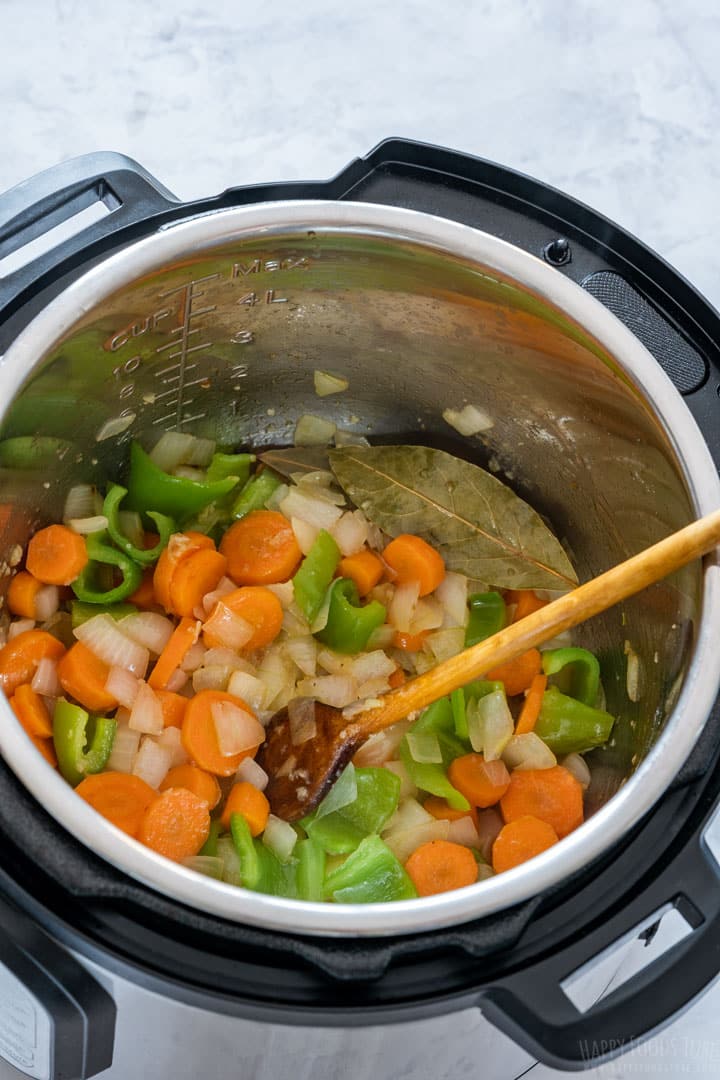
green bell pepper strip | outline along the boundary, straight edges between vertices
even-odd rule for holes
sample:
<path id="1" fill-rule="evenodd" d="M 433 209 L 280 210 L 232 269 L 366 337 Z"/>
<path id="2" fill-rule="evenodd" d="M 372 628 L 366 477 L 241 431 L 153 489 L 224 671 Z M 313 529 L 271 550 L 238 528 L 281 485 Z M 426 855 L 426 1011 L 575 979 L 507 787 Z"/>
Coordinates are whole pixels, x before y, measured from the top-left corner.
<path id="1" fill-rule="evenodd" d="M 64 778 L 73 786 L 77 786 L 87 774 L 99 772 L 104 768 L 112 751 L 117 725 L 116 720 L 109 718 L 97 718 L 94 722 L 94 732 L 88 746 L 88 730 L 89 714 L 81 708 L 60 697 L 55 706 L 53 720 L 53 738 L 60 771 Z"/>
<path id="2" fill-rule="evenodd" d="M 450 695 L 450 699 L 453 716 L 455 731 L 459 738 L 469 739 L 466 711 L 466 697 L 463 687 L 453 691 Z"/>
<path id="3" fill-rule="evenodd" d="M 406 737 L 401 741 L 399 748 L 400 758 L 414 784 L 419 788 L 430 793 L 446 799 L 450 806 L 459 810 L 469 810 L 469 802 L 450 782 L 447 776 L 447 767 L 452 760 L 469 752 L 470 748 L 469 742 L 459 738 L 456 733 L 454 716 L 450 698 L 446 696 L 427 708 L 413 726 L 411 732 L 433 732 L 437 737 L 443 759 L 443 764 L 419 763 L 413 759 Z"/>
<path id="4" fill-rule="evenodd" d="M 324 528 L 318 535 L 293 578 L 293 590 L 295 600 L 310 625 L 314 622 L 322 606 L 341 556 L 340 550 L 335 540 Z"/>
<path id="5" fill-rule="evenodd" d="M 323 900 L 323 887 L 325 874 L 326 856 L 322 847 L 309 837 L 297 843 L 295 850 L 298 859 L 297 874 L 297 884 L 298 898 L 302 900 L 319 902 Z"/>
<path id="6" fill-rule="evenodd" d="M 253 840 L 246 820 L 242 814 L 231 814 L 231 835 L 240 860 L 242 885 L 250 890 L 283 897 L 293 898 L 297 896 L 297 860 L 293 859 L 284 864 L 280 862 L 276 855 L 259 840 Z"/>
<path id="7" fill-rule="evenodd" d="M 179 523 L 186 521 L 209 504 L 226 496 L 237 486 L 237 478 L 230 477 L 210 483 L 175 477 L 159 469 L 138 443 L 133 441 L 130 448 L 130 468 L 127 486 L 127 508 L 149 515 L 151 511 L 167 515 Z"/>
<path id="8" fill-rule="evenodd" d="M 503 598 L 499 593 L 493 591 L 485 593 L 476 593 L 470 596 L 468 602 L 470 612 L 465 634 L 465 648 L 470 647 L 492 636 L 505 626 L 506 618 L 506 608 Z"/>
<path id="9" fill-rule="evenodd" d="M 558 757 L 571 753 L 581 753 L 604 744 L 608 740 L 615 720 L 609 713 L 590 707 L 578 700 L 562 693 L 556 686 L 551 686 L 544 694 L 540 712 L 534 731 Z"/>
<path id="10" fill-rule="evenodd" d="M 549 676 L 559 675 L 555 682 L 560 690 L 590 707 L 594 707 L 598 699 L 600 676 L 600 665 L 596 657 L 586 649 L 575 647 L 567 647 L 542 652 L 543 672 Z"/>
<path id="11" fill-rule="evenodd" d="M 304 819 L 301 823 L 311 839 L 329 854 L 342 854 L 354 851 L 364 838 L 373 833 L 379 833 L 398 807 L 401 786 L 399 777 L 388 769 L 368 767 L 354 769 L 357 788 L 356 800 L 340 809 L 318 817 L 318 811 Z"/>
<path id="12" fill-rule="evenodd" d="M 147 511 L 145 515 L 155 522 L 159 536 L 159 542 L 151 549 L 138 548 L 122 532 L 119 521 L 120 505 L 127 494 L 127 489 L 115 484 L 111 484 L 103 504 L 103 514 L 108 520 L 107 530 L 114 543 L 133 561 L 145 566 L 156 562 L 167 545 L 171 535 L 177 530 L 174 520 L 169 516 L 153 511 Z"/>
<path id="13" fill-rule="evenodd" d="M 268 468 L 264 468 L 249 479 L 231 506 L 230 513 L 232 518 L 238 520 L 255 510 L 263 509 L 266 502 L 277 488 L 281 486 L 283 481 L 278 475 Z"/>
<path id="14" fill-rule="evenodd" d="M 138 588 L 142 580 L 142 568 L 125 554 L 107 544 L 107 533 L 103 531 L 86 536 L 86 546 L 89 559 L 88 563 L 71 587 L 79 600 L 96 605 L 101 604 L 106 607 L 124 600 Z M 93 576 L 97 563 L 117 567 L 121 572 L 123 579 L 119 585 L 106 591 L 98 591 L 93 583 Z"/>
<path id="15" fill-rule="evenodd" d="M 221 824 L 219 820 L 211 820 L 208 838 L 198 854 L 204 856 L 218 857 L 218 840 L 221 830 Z"/>
<path id="16" fill-rule="evenodd" d="M 109 614 L 114 620 L 119 620 L 131 614 L 136 614 L 138 610 L 133 604 L 125 603 L 117 603 L 102 607 L 95 603 L 89 603 L 73 599 L 71 603 L 71 624 L 73 629 L 99 614 Z"/>
<path id="17" fill-rule="evenodd" d="M 212 483 L 230 477 L 234 477 L 239 485 L 245 486 L 249 478 L 251 466 L 256 460 L 255 455 L 247 453 L 229 454 L 217 452 L 213 456 L 206 472 L 206 482 Z"/>
<path id="18" fill-rule="evenodd" d="M 357 587 L 351 579 L 339 578 L 330 586 L 328 615 L 326 627 L 314 636 L 334 651 L 346 654 L 355 654 L 364 650 L 373 631 L 385 622 L 386 608 L 376 600 L 360 607 Z"/>
<path id="19" fill-rule="evenodd" d="M 416 898 L 417 893 L 412 881 L 401 864 L 379 836 L 371 835 L 363 840 L 354 852 L 338 867 L 326 875 L 324 889 L 326 898 L 342 903 L 366 903 L 392 901 Z"/>

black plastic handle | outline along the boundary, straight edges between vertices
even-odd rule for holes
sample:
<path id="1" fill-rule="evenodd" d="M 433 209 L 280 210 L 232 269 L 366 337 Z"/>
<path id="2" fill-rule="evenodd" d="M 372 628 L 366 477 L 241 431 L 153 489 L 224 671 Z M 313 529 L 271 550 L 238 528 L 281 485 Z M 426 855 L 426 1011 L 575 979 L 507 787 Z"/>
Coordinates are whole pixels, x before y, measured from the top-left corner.
<path id="1" fill-rule="evenodd" d="M 47 273 L 91 244 L 129 225 L 149 218 L 177 206 L 179 200 L 133 159 L 115 152 L 98 152 L 74 158 L 33 176 L 0 196 L 0 260 L 40 237 L 96 202 L 102 202 L 109 212 L 57 246 L 44 252 L 5 276 L 0 269 L 0 313 L 10 313 L 26 290 Z"/>

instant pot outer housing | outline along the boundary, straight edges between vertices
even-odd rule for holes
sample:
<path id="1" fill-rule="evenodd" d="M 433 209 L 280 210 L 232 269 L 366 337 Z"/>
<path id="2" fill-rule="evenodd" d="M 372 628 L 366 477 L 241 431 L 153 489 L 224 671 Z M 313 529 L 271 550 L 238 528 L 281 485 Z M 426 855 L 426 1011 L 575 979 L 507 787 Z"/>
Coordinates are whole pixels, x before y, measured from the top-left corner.
<path id="1" fill-rule="evenodd" d="M 244 448 L 288 445 L 299 416 L 311 412 L 377 441 L 436 445 L 492 469 L 549 518 L 584 581 L 720 504 L 717 470 L 717 315 L 690 287 L 637 241 L 564 195 L 489 163 L 411 143 L 392 140 L 330 182 L 237 189 L 201 203 L 181 205 L 131 160 L 113 154 L 77 159 L 14 190 L 0 200 L 0 259 L 94 200 L 105 203 L 107 216 L 0 280 L 0 403 L 3 437 L 48 435 L 61 441 L 39 470 L 1 470 L 5 561 L 36 525 L 58 518 L 69 484 L 121 476 L 131 438 L 150 446 L 164 430 L 184 430 Z M 2 886 L 10 903 L 7 926 L 28 912 L 57 939 L 141 976 L 188 999 L 211 995 L 213 1008 L 318 1023 L 373 1023 L 479 1003 L 494 1022 L 546 1060 L 572 1068 L 666 1021 L 716 974 L 718 959 L 708 946 L 720 917 L 720 881 L 702 836 L 716 793 L 719 569 L 712 557 L 580 627 L 576 638 L 599 654 L 609 711 L 618 717 L 610 745 L 592 754 L 587 824 L 533 862 L 468 889 L 396 905 L 312 905 L 238 890 L 169 863 L 99 818 L 35 752 L 5 702 L 0 702 Z M 581 1013 L 560 988 L 566 977 L 668 904 L 680 909 L 694 933 L 595 1009 Z M 481 406 L 493 426 L 464 440 L 442 418 L 443 409 Z M 320 400 L 313 392 L 313 370 L 334 370 L 350 380 L 347 392 Z M 627 683 L 629 654 L 640 678 Z"/>

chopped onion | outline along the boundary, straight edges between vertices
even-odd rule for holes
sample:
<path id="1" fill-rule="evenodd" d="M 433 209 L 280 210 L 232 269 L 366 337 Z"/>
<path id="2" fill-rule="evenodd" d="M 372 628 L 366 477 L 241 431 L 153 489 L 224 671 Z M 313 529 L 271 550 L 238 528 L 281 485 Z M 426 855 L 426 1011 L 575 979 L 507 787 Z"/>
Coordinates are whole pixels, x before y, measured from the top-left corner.
<path id="1" fill-rule="evenodd" d="M 290 858 L 298 838 L 298 835 L 292 825 L 270 813 L 262 837 L 262 841 L 277 857 L 283 863 L 287 862 Z"/>
<path id="2" fill-rule="evenodd" d="M 380 677 L 388 677 L 392 674 L 396 667 L 395 663 L 381 650 L 374 651 L 361 654 L 351 660 L 350 665 L 350 673 L 359 682 Z"/>
<path id="3" fill-rule="evenodd" d="M 108 523 L 107 517 L 103 515 L 95 515 L 90 517 L 69 519 L 66 523 L 70 529 L 80 535 L 87 535 L 107 529 Z"/>
<path id="4" fill-rule="evenodd" d="M 203 660 L 204 666 L 214 665 L 227 667 L 232 671 L 239 670 L 254 673 L 255 669 L 251 663 L 246 659 L 240 656 L 233 650 L 226 647 L 214 647 L 206 650 Z"/>
<path id="5" fill-rule="evenodd" d="M 585 791 L 589 787 L 591 780 L 591 775 L 590 770 L 584 758 L 580 754 L 572 753 L 562 759 L 561 764 L 566 769 L 577 779 Z"/>
<path id="6" fill-rule="evenodd" d="M 468 593 L 468 578 L 463 574 L 447 571 L 444 579 L 435 591 L 434 595 L 441 603 L 446 613 L 448 626 L 459 627 L 466 627 L 469 614 L 467 605 Z"/>
<path id="7" fill-rule="evenodd" d="M 437 735 L 432 732 L 411 732 L 407 733 L 407 743 L 410 754 L 414 761 L 420 764 L 441 763 L 443 759 Z"/>
<path id="8" fill-rule="evenodd" d="M 304 414 L 299 419 L 296 425 L 294 439 L 294 446 L 324 446 L 330 443 L 337 429 L 335 423 L 311 414 Z"/>
<path id="9" fill-rule="evenodd" d="M 468 403 L 459 411 L 448 408 L 443 411 L 443 419 L 463 436 L 468 437 L 489 430 L 494 426 L 494 422 L 486 411 Z"/>
<path id="10" fill-rule="evenodd" d="M 108 676 L 105 683 L 105 689 L 123 707 L 131 709 L 137 697 L 140 686 L 139 680 L 131 673 L 125 669 L 114 666 L 109 669 Z"/>
<path id="11" fill-rule="evenodd" d="M 190 480 L 197 483 L 205 482 L 206 476 L 205 470 L 195 467 L 182 465 L 177 467 L 172 471 L 172 475 L 177 478 Z"/>
<path id="12" fill-rule="evenodd" d="M 369 699 L 376 698 L 388 692 L 390 688 L 388 677 L 384 676 L 374 678 L 370 679 L 358 685 L 357 690 L 358 699 Z"/>
<path id="13" fill-rule="evenodd" d="M 294 589 L 292 580 L 280 583 L 269 584 L 264 587 L 273 592 L 279 600 L 283 609 L 287 609 L 294 600 Z"/>
<path id="14" fill-rule="evenodd" d="M 190 461 L 192 454 L 195 437 L 188 433 L 169 431 L 162 435 L 149 455 L 153 463 L 164 472 L 171 473 L 180 465 Z"/>
<path id="15" fill-rule="evenodd" d="M 629 641 L 625 640 L 624 650 L 627 657 L 626 682 L 626 689 L 627 695 L 631 702 L 636 703 L 640 700 L 642 693 L 643 675 L 643 671 L 640 658 L 638 654 L 634 649 Z"/>
<path id="16" fill-rule="evenodd" d="M 361 511 L 349 511 L 342 514 L 331 530 L 334 538 L 343 556 L 350 556 L 356 554 L 362 550 L 367 542 L 368 532 L 368 523 Z"/>
<path id="17" fill-rule="evenodd" d="M 154 691 L 146 682 L 140 681 L 138 687 L 138 691 L 132 706 L 128 723 L 132 729 L 149 734 L 156 735 L 161 733 L 164 728 L 163 716 L 161 703 Z"/>
<path id="18" fill-rule="evenodd" d="M 233 581 L 227 577 L 222 577 L 213 591 L 208 593 L 203 597 L 202 604 L 203 612 L 198 617 L 203 618 L 213 610 L 218 601 L 231 592 L 235 591 L 237 587 Z"/>
<path id="19" fill-rule="evenodd" d="M 471 710 L 468 716 L 468 728 L 470 740 L 473 749 L 484 754 L 486 762 L 494 761 L 499 758 L 512 737 L 514 730 L 514 722 L 503 690 L 497 690 L 479 699 L 475 708 Z"/>
<path id="20" fill-rule="evenodd" d="M 357 699 L 357 686 L 354 679 L 345 675 L 329 675 L 301 680 L 297 685 L 297 692 L 299 696 L 312 697 L 325 704 L 341 709 Z"/>
<path id="21" fill-rule="evenodd" d="M 170 767 L 171 751 L 166 747 L 160 746 L 156 740 L 146 735 L 142 740 L 132 768 L 132 773 L 147 783 L 152 787 L 157 789 L 167 774 Z"/>
<path id="22" fill-rule="evenodd" d="M 419 583 L 415 581 L 396 586 L 387 614 L 388 623 L 401 632 L 409 632 L 419 597 Z"/>
<path id="23" fill-rule="evenodd" d="M 319 820 L 326 816 L 351 804 L 357 799 L 357 782 L 354 765 L 349 763 L 316 810 L 315 819 Z"/>
<path id="24" fill-rule="evenodd" d="M 184 462 L 188 465 L 206 468 L 210 465 L 216 449 L 216 441 L 205 437 L 194 436 L 194 440 L 189 455 Z"/>
<path id="25" fill-rule="evenodd" d="M 265 706 L 266 686 L 261 679 L 246 671 L 236 670 L 231 675 L 227 687 L 229 693 L 243 701 L 252 709 L 257 712 L 261 711 Z"/>
<path id="26" fill-rule="evenodd" d="M 211 704 L 211 713 L 217 737 L 220 754 L 226 758 L 242 752 L 252 750 L 261 745 L 265 738 L 265 731 L 262 725 L 253 714 L 237 705 L 224 701 Z"/>
<path id="27" fill-rule="evenodd" d="M 437 840 L 448 840 L 450 822 L 443 819 L 432 819 L 427 822 L 406 830 L 398 830 L 383 834 L 383 840 L 399 861 L 404 863 L 415 850 L 424 843 Z"/>
<path id="28" fill-rule="evenodd" d="M 241 865 L 239 856 L 233 842 L 232 837 L 219 837 L 217 844 L 217 857 L 221 859 L 223 865 L 222 880 L 227 883 L 237 886 L 242 885 Z"/>
<path id="29" fill-rule="evenodd" d="M 456 655 L 464 649 L 465 632 L 462 627 L 442 629 L 429 634 L 426 640 L 426 644 L 430 650 L 436 662 L 440 662 Z"/>
<path id="30" fill-rule="evenodd" d="M 38 621 L 44 623 L 54 615 L 58 611 L 60 600 L 60 593 L 58 587 L 53 585 L 44 585 L 38 591 L 35 596 L 34 603 L 35 614 Z"/>
<path id="31" fill-rule="evenodd" d="M 191 674 L 204 664 L 207 650 L 202 642 L 196 641 L 186 653 L 180 666 L 183 671 Z"/>
<path id="32" fill-rule="evenodd" d="M 181 861 L 182 865 L 189 869 L 206 876 L 219 880 L 223 880 L 224 863 L 222 859 L 216 856 L 207 856 L 197 855 L 184 858 Z"/>
<path id="33" fill-rule="evenodd" d="M 297 518 L 317 528 L 330 530 L 342 515 L 342 510 L 330 502 L 298 487 L 292 487 L 279 506 L 279 510 L 290 520 Z"/>
<path id="34" fill-rule="evenodd" d="M 465 815 L 449 823 L 448 839 L 453 842 L 469 847 L 473 848 L 479 851 L 480 847 L 480 839 L 471 815 Z"/>
<path id="35" fill-rule="evenodd" d="M 74 629 L 73 634 L 96 656 L 109 666 L 116 666 L 126 669 L 139 678 L 144 677 L 149 661 L 149 651 L 122 632 L 113 618 L 107 614 L 101 614 L 91 618 Z"/>
<path id="36" fill-rule="evenodd" d="M 419 600 L 416 606 L 410 626 L 410 632 L 414 634 L 429 630 L 435 630 L 443 626 L 445 618 L 445 611 L 441 603 L 433 597 L 424 597 Z"/>
<path id="37" fill-rule="evenodd" d="M 85 484 L 80 484 L 71 487 L 66 496 L 63 513 L 63 521 L 67 524 L 70 520 L 94 516 L 100 512 L 103 500 L 93 485 Z"/>
<path id="38" fill-rule="evenodd" d="M 384 623 L 382 626 L 378 627 L 372 632 L 368 642 L 367 648 L 371 650 L 384 650 L 390 648 L 393 644 L 396 632 L 394 627 Z"/>
<path id="39" fill-rule="evenodd" d="M 282 628 L 289 637 L 304 637 L 308 635 L 311 630 L 307 621 L 296 604 L 293 601 L 284 612 Z M 326 606 L 329 608 L 329 602 Z"/>
<path id="40" fill-rule="evenodd" d="M 264 508 L 270 510 L 278 510 L 280 504 L 289 492 L 289 485 L 285 484 L 281 484 L 276 488 L 274 489 L 264 503 Z"/>
<path id="41" fill-rule="evenodd" d="M 489 863 L 478 863 L 478 872 L 477 881 L 480 882 L 495 876 L 495 872 Z"/>
<path id="42" fill-rule="evenodd" d="M 320 530 L 318 526 L 312 524 L 294 515 L 291 519 L 291 525 L 298 545 L 303 555 L 307 555 L 314 544 L 319 534 Z"/>
<path id="43" fill-rule="evenodd" d="M 182 690 L 186 685 L 189 680 L 189 675 L 177 667 L 168 679 L 166 689 L 172 692 L 176 693 Z"/>
<path id="44" fill-rule="evenodd" d="M 20 634 L 33 629 L 35 626 L 35 621 L 31 619 L 17 619 L 9 624 L 7 634 L 7 641 L 11 640 Z"/>
<path id="45" fill-rule="evenodd" d="M 317 730 L 315 711 L 317 702 L 312 698 L 295 698 L 288 704 L 288 713 L 291 742 L 293 746 L 298 746 L 315 737 Z"/>
<path id="46" fill-rule="evenodd" d="M 412 725 L 412 720 L 404 719 L 384 730 L 371 735 L 355 754 L 353 758 L 354 764 L 359 767 L 380 766 L 389 762 L 404 736 Z"/>
<path id="47" fill-rule="evenodd" d="M 370 443 L 368 439 L 359 433 L 346 429 L 338 428 L 334 438 L 335 445 L 338 447 L 349 446 L 358 446 L 369 447 Z"/>
<path id="48" fill-rule="evenodd" d="M 347 674 L 351 669 L 354 661 L 349 657 L 332 651 L 328 649 L 322 649 L 318 654 L 317 659 L 319 666 L 331 674 Z"/>
<path id="49" fill-rule="evenodd" d="M 224 665 L 203 665 L 195 670 L 192 676 L 193 689 L 196 693 L 206 690 L 226 691 L 229 681 L 234 669 Z"/>
<path id="50" fill-rule="evenodd" d="M 171 754 L 170 763 L 171 768 L 187 763 L 190 759 L 189 756 L 182 743 L 182 737 L 180 728 L 173 726 L 167 726 L 157 738 L 158 744 L 168 750 Z"/>
<path id="51" fill-rule="evenodd" d="M 338 376 L 326 371 L 316 369 L 314 372 L 314 386 L 315 392 L 319 397 L 323 397 L 345 391 L 349 387 L 349 382 L 345 377 Z"/>
<path id="52" fill-rule="evenodd" d="M 44 657 L 39 662 L 31 682 L 32 689 L 38 694 L 45 697 L 55 698 L 61 693 L 60 684 L 57 675 L 57 663 L 48 657 Z"/>
<path id="53" fill-rule="evenodd" d="M 138 548 L 143 548 L 145 535 L 142 523 L 141 515 L 137 512 L 133 511 L 120 510 L 118 513 L 118 520 L 121 532 L 127 538 Z"/>
<path id="54" fill-rule="evenodd" d="M 111 753 L 106 764 L 107 770 L 128 773 L 132 772 L 139 746 L 141 736 L 140 732 L 132 730 L 127 724 L 119 723 L 116 730 Z"/>
<path id="55" fill-rule="evenodd" d="M 204 623 L 203 630 L 211 634 L 213 640 L 219 641 L 222 645 L 236 650 L 241 648 L 253 637 L 254 629 L 252 625 L 234 612 L 220 600 L 216 605 L 211 617 Z"/>
<path id="56" fill-rule="evenodd" d="M 395 760 L 384 762 L 384 767 L 399 777 L 401 782 L 400 793 L 400 798 L 415 797 L 418 793 L 418 789 L 410 777 L 403 762 Z"/>
<path id="57" fill-rule="evenodd" d="M 316 675 L 318 648 L 315 639 L 311 636 L 298 636 L 288 640 L 285 647 L 288 655 L 298 667 L 302 673 L 308 676 Z"/>
<path id="58" fill-rule="evenodd" d="M 515 735 L 509 741 L 502 754 L 503 761 L 509 769 L 526 770 L 546 769 L 554 767 L 557 763 L 556 757 L 544 741 L 533 731 L 525 734 Z"/>
<path id="59" fill-rule="evenodd" d="M 236 780 L 240 782 L 245 782 L 249 783 L 260 791 L 264 791 L 269 781 L 269 776 L 255 760 L 251 757 L 246 757 L 240 764 L 236 773 Z"/>
<path id="60" fill-rule="evenodd" d="M 478 810 L 477 816 L 478 824 L 478 834 L 480 845 L 479 849 L 484 859 L 491 860 L 492 846 L 504 824 L 503 818 L 497 809 L 490 808 L 483 810 Z"/>
<path id="61" fill-rule="evenodd" d="M 415 797 L 409 797 L 400 802 L 396 811 L 387 823 L 383 832 L 404 831 L 414 828 L 419 825 L 435 820 L 433 816 L 427 812 Z"/>
<path id="62" fill-rule="evenodd" d="M 158 613 L 150 612 L 139 612 L 130 615 L 120 620 L 118 625 L 122 632 L 134 641 L 143 646 L 152 654 L 156 656 L 160 654 L 167 644 L 174 630 L 174 626 L 170 619 Z"/>
<path id="63" fill-rule="evenodd" d="M 294 695 L 294 688 L 293 684 L 296 670 L 294 664 L 279 647 L 271 647 L 265 653 L 258 670 L 258 676 L 264 685 L 264 708 L 276 710 L 283 707 Z"/>

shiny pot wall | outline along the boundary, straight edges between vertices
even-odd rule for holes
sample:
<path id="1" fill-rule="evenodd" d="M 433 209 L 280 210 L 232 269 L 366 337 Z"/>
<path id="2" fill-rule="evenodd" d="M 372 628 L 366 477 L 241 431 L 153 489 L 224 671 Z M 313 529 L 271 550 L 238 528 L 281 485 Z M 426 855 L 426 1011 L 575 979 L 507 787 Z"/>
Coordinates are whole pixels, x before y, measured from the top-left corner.
<path id="1" fill-rule="evenodd" d="M 69 483 L 118 475 L 132 437 L 150 446 L 164 429 L 180 429 L 235 445 L 265 446 L 291 443 L 297 418 L 308 411 L 377 440 L 430 442 L 494 468 L 547 516 L 572 553 L 581 578 L 590 577 L 719 503 L 718 476 L 699 432 L 676 391 L 637 340 L 596 301 L 536 259 L 483 233 L 423 214 L 370 205 L 306 202 L 269 204 L 201 216 L 166 228 L 95 267 L 52 302 L 7 349 L 0 372 L 5 436 L 38 434 L 63 440 L 36 472 L 4 472 L 2 499 L 24 505 L 36 521 L 58 516 Z M 37 755 L 3 703 L 6 721 L 0 728 L 0 748 L 17 774 L 61 822 L 110 861 L 139 879 L 198 907 L 248 923 L 320 933 L 399 933 L 447 925 L 501 909 L 553 884 L 614 843 L 661 796 L 696 741 L 717 692 L 720 658 L 709 642 L 709 627 L 718 607 L 717 566 L 703 575 L 697 565 L 577 631 L 601 657 L 608 708 L 619 717 L 609 748 L 593 754 L 592 819 L 564 842 L 526 866 L 470 889 L 418 902 L 366 907 L 314 905 L 245 893 L 168 863 L 99 819 Z M 494 425 L 480 437 L 461 439 L 443 420 L 442 411 L 468 402 L 484 408 Z M 315 368 L 330 369 L 349 378 L 347 392 L 319 400 L 312 391 Z M 626 678 L 628 649 L 639 658 L 639 683 L 629 699 Z M 4 551 L 24 538 L 9 527 Z"/>

